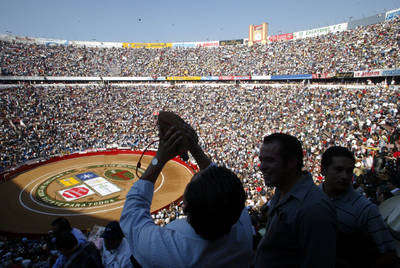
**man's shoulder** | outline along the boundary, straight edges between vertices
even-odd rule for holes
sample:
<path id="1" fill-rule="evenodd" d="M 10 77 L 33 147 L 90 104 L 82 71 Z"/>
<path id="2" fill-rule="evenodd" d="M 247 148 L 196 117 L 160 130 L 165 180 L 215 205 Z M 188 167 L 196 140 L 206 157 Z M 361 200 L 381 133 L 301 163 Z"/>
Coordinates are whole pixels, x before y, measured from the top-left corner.
<path id="1" fill-rule="evenodd" d="M 364 196 L 364 195 L 353 189 L 350 189 L 346 195 L 342 198 L 337 201 L 339 202 L 335 202 L 335 206 L 352 213 L 355 214 L 363 213 L 367 208 L 377 208 L 377 206 Z"/>
<path id="2" fill-rule="evenodd" d="M 303 204 L 306 209 L 309 206 L 321 205 L 331 207 L 329 208 L 334 207 L 331 201 L 327 195 L 325 194 L 321 188 L 314 184 L 309 188 L 309 190 L 307 194 L 304 199 Z"/>

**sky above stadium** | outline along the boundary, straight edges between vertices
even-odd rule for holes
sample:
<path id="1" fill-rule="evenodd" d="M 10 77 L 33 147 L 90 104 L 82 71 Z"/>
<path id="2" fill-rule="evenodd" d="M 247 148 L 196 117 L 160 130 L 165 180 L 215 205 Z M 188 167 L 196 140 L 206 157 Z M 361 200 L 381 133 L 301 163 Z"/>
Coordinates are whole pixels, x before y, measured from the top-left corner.
<path id="1" fill-rule="evenodd" d="M 363 18 L 394 9 L 400 8 L 400 0 L 342 0 L 328 1 L 306 0 L 285 0 L 279 1 L 257 0 L 204 0 L 198 1 L 184 0 L 152 0 L 148 1 L 120 0 L 109 1 L 103 0 L 71 0 L 67 1 L 55 0 L 1 0 L 0 5 L 0 34 L 4 34 L 72 40 L 88 40 L 122 42 L 170 42 L 220 40 L 247 38 L 250 24 L 258 25 L 264 22 L 269 23 L 269 35 L 292 32 L 320 27 Z"/>

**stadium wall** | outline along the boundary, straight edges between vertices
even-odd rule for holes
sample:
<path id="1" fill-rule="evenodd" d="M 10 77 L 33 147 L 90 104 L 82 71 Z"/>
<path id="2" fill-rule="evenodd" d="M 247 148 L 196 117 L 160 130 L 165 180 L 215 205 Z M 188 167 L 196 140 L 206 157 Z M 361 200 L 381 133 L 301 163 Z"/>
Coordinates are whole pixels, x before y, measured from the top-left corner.
<path id="1" fill-rule="evenodd" d="M 248 39 L 226 40 L 204 41 L 185 42 L 163 43 L 143 43 L 121 42 L 80 41 L 43 38 L 39 38 L 16 36 L 5 34 L 0 34 L 0 40 L 12 42 L 35 43 L 49 46 L 56 45 L 61 45 L 65 46 L 69 45 L 80 46 L 106 48 L 169 48 L 178 48 L 215 47 L 222 45 L 238 45 L 247 44 Z M 374 24 L 393 19 L 400 16 L 400 9 L 387 11 L 386 13 L 381 13 L 365 18 L 333 25 L 330 25 L 319 28 L 306 30 L 297 32 L 270 36 L 267 38 L 268 42 L 297 39 L 317 36 L 335 32 L 354 29 L 359 26 L 364 26 Z"/>
<path id="2" fill-rule="evenodd" d="M 348 29 L 351 30 L 352 30 L 360 26 L 366 26 L 383 22 L 384 20 L 385 22 L 385 13 L 379 13 L 379 14 L 356 20 L 349 21 L 348 24 Z"/>

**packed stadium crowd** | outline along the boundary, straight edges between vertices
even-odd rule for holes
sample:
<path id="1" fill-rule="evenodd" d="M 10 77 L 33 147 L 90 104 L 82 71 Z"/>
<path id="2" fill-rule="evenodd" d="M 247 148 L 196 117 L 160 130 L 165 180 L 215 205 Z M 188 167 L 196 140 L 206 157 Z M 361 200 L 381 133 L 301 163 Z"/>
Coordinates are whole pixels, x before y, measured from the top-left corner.
<path id="1" fill-rule="evenodd" d="M 303 142 L 306 157 L 305 168 L 313 174 L 316 181 L 320 178 L 319 162 L 322 152 L 333 144 L 349 147 L 353 150 L 357 158 L 357 166 L 362 170 L 372 169 L 374 155 L 382 152 L 392 157 L 399 148 L 394 142 L 399 139 L 399 113 L 400 93 L 398 87 L 376 86 L 367 86 L 362 89 L 297 84 L 277 87 L 269 86 L 224 86 L 210 87 L 206 85 L 190 87 L 184 86 L 143 86 L 119 87 L 87 85 L 82 87 L 62 86 L 50 86 L 40 87 L 24 86 L 5 89 L 0 92 L 1 124 L 0 156 L 2 169 L 10 168 L 29 160 L 71 153 L 96 148 L 104 148 L 114 145 L 138 149 L 145 148 L 158 135 L 155 131 L 156 113 L 161 110 L 175 111 L 185 118 L 198 130 L 201 143 L 214 162 L 226 165 L 237 173 L 243 181 L 249 196 L 248 204 L 261 206 L 262 202 L 260 193 L 264 186 L 258 168 L 259 143 L 266 133 L 279 132 L 291 133 Z"/>
<path id="2" fill-rule="evenodd" d="M 323 177 L 320 169 L 322 152 L 333 145 L 350 148 L 356 157 L 354 187 L 377 205 L 393 195 L 393 190 L 400 188 L 400 88 L 381 84 L 365 86 L 340 86 L 299 83 L 273 85 L 220 85 L 216 84 L 176 85 L 107 85 L 101 84 L 36 86 L 24 84 L 0 90 L 0 173 L 34 159 L 48 159 L 54 156 L 114 146 L 142 149 L 157 138 L 156 118 L 160 110 L 174 111 L 187 121 L 198 133 L 200 145 L 213 162 L 230 168 L 242 181 L 246 196 L 246 205 L 252 213 L 253 224 L 257 225 L 264 208 L 271 200 L 275 190 L 266 186 L 259 167 L 260 145 L 264 136 L 273 133 L 290 133 L 303 143 L 304 169 L 311 173 L 315 182 L 320 183 Z M 154 49 L 91 48 L 67 46 L 49 46 L 0 41 L 0 67 L 3 75 L 102 76 L 259 75 L 295 74 L 337 72 L 400 67 L 399 55 L 400 41 L 400 19 L 312 38 L 250 46 L 245 45 L 210 48 Z M 0 261 L 22 266 L 47 267 L 49 252 L 45 247 L 48 241 L 0 237 Z M 154 222 L 161 227 L 185 215 L 181 202 L 174 203 L 152 215 Z"/>
<path id="3" fill-rule="evenodd" d="M 358 70 L 387 69 L 399 67 L 400 19 L 367 26 L 361 26 L 355 29 L 310 38 L 293 40 L 286 42 L 274 42 L 267 45 L 256 44 L 250 47 L 246 45 L 224 46 L 209 48 L 171 48 L 153 49 L 139 48 L 135 49 L 123 48 L 98 48 L 52 45 L 25 44 L 16 42 L 0 41 L 0 68 L 4 75 L 33 76 L 137 76 L 141 77 L 166 76 L 180 76 L 191 75 L 195 76 L 224 75 L 285 75 L 358 71 Z"/>
<path id="4" fill-rule="evenodd" d="M 355 181 L 372 201 L 378 203 L 387 198 L 390 190 L 399 186 L 398 172 L 400 144 L 399 112 L 400 92 L 398 87 L 379 85 L 362 87 L 296 84 L 258 86 L 186 85 L 164 86 L 137 85 L 128 87 L 122 86 L 89 85 L 81 86 L 38 86 L 24 85 L 0 91 L 1 129 L 0 151 L 2 168 L 9 168 L 31 159 L 42 158 L 46 159 L 54 155 L 64 154 L 96 148 L 104 148 L 113 144 L 135 148 L 144 148 L 157 137 L 156 116 L 159 110 L 168 110 L 177 112 L 198 131 L 201 146 L 215 163 L 225 165 L 234 171 L 242 181 L 247 195 L 246 205 L 256 216 L 273 194 L 273 188 L 266 187 L 259 169 L 259 145 L 266 134 L 277 132 L 291 133 L 303 142 L 305 169 L 312 173 L 314 181 L 318 183 L 321 177 L 320 164 L 322 153 L 333 144 L 351 148 L 356 157 L 356 173 L 359 179 Z M 163 226 L 178 218 L 183 218 L 182 203 L 174 203 L 152 215 L 155 223 Z M 4 255 L 11 251 L 2 250 L 3 259 L 19 256 L 25 242 L 19 241 L 12 254 Z M 28 251 L 23 257 L 38 263 L 43 263 L 44 259 L 31 257 Z M 375 178 L 386 184 L 373 182 L 368 171 L 375 170 Z M 375 163 L 378 158 L 384 159 L 386 164 Z M 3 248 L 13 242 L 1 243 Z"/>

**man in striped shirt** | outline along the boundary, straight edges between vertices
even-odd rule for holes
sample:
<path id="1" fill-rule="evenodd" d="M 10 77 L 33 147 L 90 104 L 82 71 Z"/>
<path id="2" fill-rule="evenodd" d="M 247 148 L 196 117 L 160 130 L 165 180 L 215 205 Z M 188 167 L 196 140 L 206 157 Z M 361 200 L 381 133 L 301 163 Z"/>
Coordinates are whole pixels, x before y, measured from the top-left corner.
<path id="1" fill-rule="evenodd" d="M 392 267 L 396 261 L 394 240 L 385 224 L 377 206 L 370 201 L 361 194 L 355 191 L 352 186 L 352 182 L 355 159 L 353 153 L 346 148 L 337 146 L 334 146 L 327 149 L 322 156 L 321 165 L 321 169 L 325 179 L 322 188 L 326 195 L 330 197 L 336 208 L 338 221 L 337 242 L 337 258 L 342 267 Z"/>

